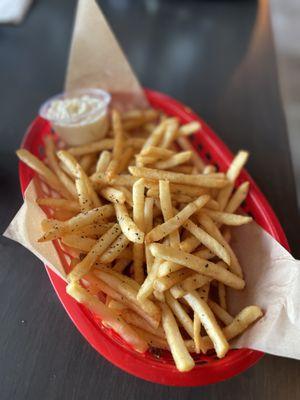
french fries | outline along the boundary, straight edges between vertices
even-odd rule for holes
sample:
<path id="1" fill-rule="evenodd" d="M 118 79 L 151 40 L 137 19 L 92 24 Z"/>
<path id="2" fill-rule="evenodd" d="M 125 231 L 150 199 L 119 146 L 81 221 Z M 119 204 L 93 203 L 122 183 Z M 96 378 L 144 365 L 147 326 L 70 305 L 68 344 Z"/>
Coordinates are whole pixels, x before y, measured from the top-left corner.
<path id="1" fill-rule="evenodd" d="M 47 230 L 44 234 L 39 240 L 39 242 L 42 242 L 56 239 L 65 235 L 69 233 L 72 233 L 88 225 L 92 224 L 95 226 L 100 226 L 104 223 L 106 219 L 110 217 L 114 214 L 114 210 L 112 205 L 106 205 L 104 206 L 95 208 L 87 212 L 81 213 L 68 220 L 64 222 L 54 222 L 49 230 Z"/>
<path id="2" fill-rule="evenodd" d="M 155 110 L 133 110 L 123 113 L 111 110 L 111 130 L 104 139 L 81 146 L 57 150 L 52 137 L 45 137 L 45 163 L 22 148 L 17 153 L 20 159 L 32 168 L 49 187 L 36 201 L 51 217 L 42 221 L 40 242 L 54 240 L 70 258 L 67 291 L 75 300 L 87 307 L 102 324 L 113 329 L 136 351 L 143 353 L 151 346 L 171 351 L 177 368 L 181 371 L 188 371 L 194 367 L 193 353 L 205 353 L 213 347 L 218 357 L 224 357 L 229 349 L 228 341 L 241 333 L 263 314 L 257 306 L 248 306 L 236 316 L 231 315 L 226 289 L 243 290 L 245 283 L 239 261 L 230 244 L 231 228 L 253 221 L 251 217 L 236 213 L 249 192 L 249 182 L 244 182 L 234 191 L 237 179 L 248 157 L 248 152 L 240 151 L 226 172 L 218 172 L 214 164 L 206 165 L 194 152 L 188 136 L 200 130 L 202 125 L 196 120 L 181 126 L 177 118 L 166 116 Z M 178 144 L 182 150 L 177 152 Z"/>
<path id="3" fill-rule="evenodd" d="M 97 297 L 90 294 L 83 288 L 77 283 L 73 282 L 67 286 L 67 293 L 78 301 L 86 306 L 100 318 L 101 318 L 104 323 L 108 325 L 112 328 L 127 342 L 138 352 L 143 353 L 148 349 L 147 343 L 126 323 L 116 314 L 102 303 Z"/>
<path id="4" fill-rule="evenodd" d="M 205 301 L 201 299 L 197 292 L 193 291 L 184 296 L 184 298 L 189 304 L 192 308 L 197 314 L 207 333 L 213 343 L 218 357 L 224 357 L 229 348 L 229 345 L 211 310 Z"/>
<path id="5" fill-rule="evenodd" d="M 88 273 L 92 266 L 96 261 L 98 257 L 100 257 L 121 232 L 118 224 L 116 224 L 111 228 L 100 238 L 98 240 L 91 249 L 83 260 L 75 266 L 68 276 L 68 281 L 76 281 L 83 277 L 87 273 Z"/>
<path id="6" fill-rule="evenodd" d="M 244 288 L 245 284 L 244 280 L 218 265 L 206 260 L 185 252 L 181 250 L 174 249 L 162 244 L 155 243 L 150 245 L 150 250 L 153 256 L 164 260 L 171 261 L 184 266 L 211 278 L 215 279 L 235 289 L 240 290 Z"/>
<path id="7" fill-rule="evenodd" d="M 176 366 L 178 370 L 183 372 L 188 371 L 193 368 L 195 364 L 185 345 L 184 341 L 179 330 L 177 323 L 173 314 L 170 309 L 167 305 L 162 303 L 161 305 L 162 311 L 162 325 L 166 335 L 167 341 L 174 359 Z"/>
<path id="8" fill-rule="evenodd" d="M 28 151 L 24 149 L 17 150 L 17 155 L 21 161 L 22 161 L 35 171 L 37 173 L 38 173 L 42 180 L 46 182 L 50 187 L 63 196 L 61 197 L 72 199 L 73 197 L 67 190 L 63 185 L 55 174 L 55 173 L 50 170 L 45 164 L 32 154 Z"/>
<path id="9" fill-rule="evenodd" d="M 189 217 L 205 205 L 209 199 L 209 195 L 204 195 L 195 200 L 194 202 L 190 203 L 174 216 L 162 224 L 154 228 L 147 234 L 145 239 L 147 244 L 148 243 L 160 240 L 175 230 L 185 223 Z"/>

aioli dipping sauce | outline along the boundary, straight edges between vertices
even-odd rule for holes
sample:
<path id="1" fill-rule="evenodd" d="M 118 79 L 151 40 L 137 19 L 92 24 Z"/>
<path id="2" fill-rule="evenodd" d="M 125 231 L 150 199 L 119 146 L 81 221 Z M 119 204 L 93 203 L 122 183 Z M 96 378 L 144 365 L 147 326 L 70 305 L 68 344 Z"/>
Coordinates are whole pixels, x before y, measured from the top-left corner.
<path id="1" fill-rule="evenodd" d="M 108 121 L 107 114 L 108 108 L 111 98 L 108 93 L 100 89 L 81 89 L 55 96 L 46 101 L 41 107 L 39 112 L 40 116 L 46 119 L 51 123 L 53 128 L 57 133 L 68 145 L 75 146 L 92 142 L 104 138 L 108 129 Z"/>

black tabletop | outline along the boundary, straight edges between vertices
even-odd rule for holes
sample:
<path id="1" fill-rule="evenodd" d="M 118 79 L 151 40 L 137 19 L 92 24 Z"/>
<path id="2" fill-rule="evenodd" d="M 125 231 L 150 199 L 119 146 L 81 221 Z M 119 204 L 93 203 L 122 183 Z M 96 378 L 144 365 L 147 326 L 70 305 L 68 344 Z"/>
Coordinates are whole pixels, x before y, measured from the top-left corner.
<path id="1" fill-rule="evenodd" d="M 238 1 L 216 1 L 102 0 L 101 5 L 143 85 L 169 94 L 190 106 L 210 124 L 233 151 L 243 148 L 251 150 L 251 157 L 248 169 L 267 197 L 284 227 L 294 255 L 298 256 L 296 228 L 299 221 L 297 213 L 295 191 L 286 128 L 279 91 L 272 35 L 267 10 L 264 6 L 259 11 L 256 2 Z M 293 399 L 300 398 L 300 362 L 266 355 L 261 362 L 243 374 L 223 383 L 201 388 L 170 388 L 148 383 L 128 375 L 110 364 L 96 353 L 75 329 L 59 302 L 40 261 L 25 249 L 6 239 L 1 237 L 0 272 L 0 400 L 39 399 L 154 399 Z M 0 26 L 0 153 L 0 172 L 1 230 L 5 228 L 22 203 L 18 181 L 17 160 L 14 154 L 28 125 L 35 116 L 41 101 L 62 90 L 75 5 L 75 0 L 41 0 L 35 2 L 30 14 L 23 24 L 17 27 Z"/>

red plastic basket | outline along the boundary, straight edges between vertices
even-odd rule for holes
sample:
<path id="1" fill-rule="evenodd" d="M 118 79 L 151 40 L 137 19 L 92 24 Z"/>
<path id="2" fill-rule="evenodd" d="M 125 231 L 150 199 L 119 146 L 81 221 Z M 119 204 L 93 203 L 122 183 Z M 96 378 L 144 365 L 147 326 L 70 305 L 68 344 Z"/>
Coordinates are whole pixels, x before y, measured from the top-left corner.
<path id="1" fill-rule="evenodd" d="M 263 356 L 262 352 L 255 351 L 248 349 L 231 350 L 224 359 L 218 359 L 214 356 L 199 356 L 196 360 L 196 367 L 191 371 L 186 373 L 178 372 L 168 352 L 159 355 L 149 352 L 143 355 L 137 353 L 130 348 L 113 332 L 104 327 L 83 307 L 66 294 L 65 288 L 66 283 L 46 266 L 49 277 L 56 292 L 67 313 L 78 329 L 85 338 L 95 349 L 99 353 L 115 365 L 127 372 L 145 380 L 166 385 L 183 386 L 200 386 L 222 381 L 242 372 L 254 364 Z M 224 144 L 206 124 L 187 107 L 167 96 L 147 89 L 146 94 L 152 107 L 162 110 L 167 114 L 179 118 L 183 124 L 195 120 L 201 123 L 202 129 L 190 138 L 195 149 L 204 160 L 217 166 L 219 170 L 226 170 L 234 156 Z M 268 232 L 287 249 L 289 249 L 288 242 L 280 224 L 272 209 L 263 195 L 247 172 L 243 171 L 238 180 L 237 185 L 246 180 L 250 181 L 250 192 L 244 208 L 246 212 L 250 213 L 258 224 Z M 51 129 L 48 122 L 38 117 L 29 128 L 21 145 L 37 155 L 41 155 L 42 138 L 49 133 Z M 20 163 L 19 170 L 21 189 L 23 194 L 34 174 L 25 164 Z"/>

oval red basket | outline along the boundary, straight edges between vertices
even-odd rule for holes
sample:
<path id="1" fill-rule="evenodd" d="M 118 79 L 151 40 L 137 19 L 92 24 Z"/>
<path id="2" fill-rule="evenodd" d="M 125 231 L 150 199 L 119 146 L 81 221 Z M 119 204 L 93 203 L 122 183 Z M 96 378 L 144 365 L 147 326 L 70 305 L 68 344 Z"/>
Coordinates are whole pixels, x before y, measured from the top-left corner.
<path id="1" fill-rule="evenodd" d="M 231 350 L 224 359 L 219 360 L 214 356 L 201 356 L 197 358 L 195 368 L 190 372 L 182 373 L 177 370 L 168 353 L 159 355 L 149 352 L 143 355 L 136 353 L 131 349 L 113 332 L 105 328 L 83 307 L 66 294 L 65 289 L 66 283 L 52 271 L 46 267 L 51 282 L 61 302 L 69 316 L 84 337 L 98 353 L 123 370 L 138 377 L 149 381 L 166 385 L 183 386 L 200 386 L 222 381 L 242 372 L 254 364 L 262 357 L 263 353 L 247 349 Z M 152 107 L 160 109 L 170 116 L 176 116 L 183 124 L 196 120 L 201 123 L 202 129 L 190 138 L 192 145 L 204 160 L 217 166 L 219 170 L 226 170 L 234 156 L 224 144 L 208 126 L 205 122 L 184 105 L 166 95 L 146 89 L 146 94 Z M 251 214 L 257 223 L 268 232 L 288 250 L 289 246 L 286 237 L 278 220 L 268 202 L 247 172 L 243 171 L 238 180 L 237 185 L 246 180 L 250 181 L 250 192 L 244 210 Z M 38 117 L 29 128 L 22 143 L 23 147 L 39 156 L 43 137 L 49 133 L 51 129 L 48 122 Z M 24 164 L 20 162 L 19 171 L 21 189 L 23 194 L 33 175 L 33 171 Z"/>

